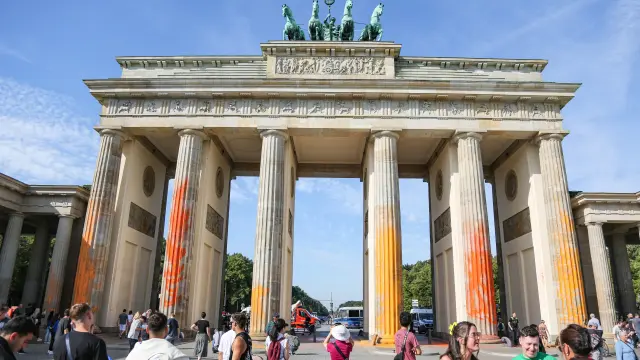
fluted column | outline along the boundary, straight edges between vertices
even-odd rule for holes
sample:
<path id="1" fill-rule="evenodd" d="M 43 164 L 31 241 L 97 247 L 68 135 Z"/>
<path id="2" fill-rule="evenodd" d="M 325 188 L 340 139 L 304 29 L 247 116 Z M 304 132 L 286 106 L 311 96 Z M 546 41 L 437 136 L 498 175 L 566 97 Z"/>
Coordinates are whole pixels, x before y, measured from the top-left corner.
<path id="1" fill-rule="evenodd" d="M 480 143 L 482 138 L 480 134 L 471 132 L 457 134 L 453 139 L 457 144 L 460 202 L 463 241 L 464 245 L 464 257 L 467 319 L 476 324 L 478 330 L 482 335 L 482 340 L 490 340 L 497 339 L 496 332 L 497 320 L 495 300 L 495 289 L 493 281 L 492 264 L 488 226 L 488 219 Z"/>
<path id="2" fill-rule="evenodd" d="M 204 133 L 194 130 L 183 130 L 179 133 L 180 141 L 170 216 L 169 231 L 166 244 L 161 301 L 161 310 L 166 314 L 176 314 L 176 319 L 185 327 L 192 319 L 188 319 L 190 274 L 192 263 L 192 251 L 195 235 L 195 221 L 197 196 L 199 187 L 201 174 L 203 142 L 207 137 Z"/>
<path id="3" fill-rule="evenodd" d="M 375 269 L 376 319 L 378 335 L 382 344 L 390 344 L 394 342 L 394 335 L 398 327 L 399 315 L 402 309 L 402 271 L 401 228 L 397 143 L 399 136 L 396 132 L 382 131 L 373 135 L 374 147 L 374 185 L 373 214 L 375 218 Z"/>
<path id="4" fill-rule="evenodd" d="M 32 303 L 34 304 L 40 301 L 38 294 L 41 286 L 41 282 L 43 275 L 43 270 L 45 266 L 50 245 L 50 239 L 48 224 L 46 220 L 42 219 L 42 221 L 37 225 L 36 230 L 35 237 L 24 285 L 21 303 L 25 305 Z M 35 307 L 40 307 L 39 304 Z"/>
<path id="5" fill-rule="evenodd" d="M 3 242 L 0 254 L 0 304 L 6 304 L 7 302 L 17 254 L 18 250 L 24 217 L 24 214 L 20 213 L 12 213 L 9 218 L 8 224 L 3 238 Z"/>
<path id="6" fill-rule="evenodd" d="M 571 206 L 561 141 L 563 136 L 559 134 L 546 134 L 538 137 L 540 165 L 543 185 L 543 191 L 552 269 L 553 279 L 556 291 L 555 296 L 556 300 L 555 307 L 558 318 L 558 331 L 573 323 L 581 324 L 586 318 L 586 309 L 583 280 L 579 257 L 579 253 Z"/>
<path id="7" fill-rule="evenodd" d="M 273 313 L 278 312 L 280 308 L 282 243 L 283 239 L 283 212 L 285 199 L 284 184 L 285 144 L 289 136 L 284 132 L 276 130 L 266 130 L 261 133 L 262 140 L 256 233 L 251 300 L 251 316 L 250 333 L 252 337 L 259 339 L 265 339 L 264 330 Z M 287 314 L 282 314 L 286 318 Z"/>
<path id="8" fill-rule="evenodd" d="M 636 298 L 630 266 L 629 256 L 627 251 L 625 235 L 622 233 L 615 233 L 611 243 L 611 250 L 613 257 L 615 260 L 615 274 L 619 290 L 620 300 L 620 304 L 622 308 L 622 314 L 635 313 L 636 311 Z"/>
<path id="9" fill-rule="evenodd" d="M 52 255 L 45 293 L 45 297 L 43 309 L 51 310 L 58 313 L 60 305 L 60 298 L 63 285 L 65 270 L 69 248 L 74 217 L 62 214 L 59 218 L 55 244 Z"/>
<path id="10" fill-rule="evenodd" d="M 602 327 L 605 333 L 611 333 L 612 329 L 615 324 L 615 298 L 613 286 L 610 278 L 611 270 L 602 227 L 602 223 L 586 223 L 589 239 L 589 247 L 591 255 L 592 265 L 594 269 L 594 276 L 599 313 L 599 318 Z"/>
<path id="11" fill-rule="evenodd" d="M 99 152 L 97 158 L 95 171 L 86 213 L 74 287 L 73 303 L 85 302 L 90 304 L 95 312 L 99 311 L 101 306 L 105 284 L 105 279 L 110 248 L 112 227 L 115 210 L 116 191 L 118 184 L 124 136 L 122 132 L 114 130 L 102 130 Z"/>

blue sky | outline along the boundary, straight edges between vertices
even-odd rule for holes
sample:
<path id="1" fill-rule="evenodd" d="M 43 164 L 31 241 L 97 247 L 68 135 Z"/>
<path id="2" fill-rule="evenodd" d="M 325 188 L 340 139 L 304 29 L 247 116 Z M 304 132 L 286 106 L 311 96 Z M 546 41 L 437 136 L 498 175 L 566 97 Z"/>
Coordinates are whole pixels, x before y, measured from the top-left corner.
<path id="1" fill-rule="evenodd" d="M 92 128 L 98 121 L 99 106 L 82 83 L 81 79 L 118 77 L 120 70 L 113 57 L 123 55 L 170 55 L 259 54 L 259 43 L 280 38 L 284 21 L 281 16 L 282 0 L 138 1 L 115 0 L 107 2 L 77 1 L 13 1 L 5 4 L 0 15 L 0 171 L 28 183 L 83 184 L 91 182 L 98 139 Z M 584 83 L 577 96 L 564 110 L 565 126 L 571 133 L 564 143 L 570 188 L 588 191 L 639 191 L 640 163 L 636 160 L 639 109 L 638 64 L 640 29 L 640 0 L 539 0 L 535 1 L 479 0 L 442 1 L 406 0 L 385 2 L 384 39 L 403 44 L 402 55 L 528 58 L 542 58 L 551 61 L 543 76 L 548 81 Z M 323 179 L 301 179 L 297 186 L 294 267 L 294 282 L 318 299 L 327 299 L 333 291 L 335 303 L 362 297 L 361 242 L 361 183 L 357 180 Z M 404 263 L 429 258 L 427 185 L 419 181 L 400 181 Z M 238 178 L 232 185 L 229 250 L 253 257 L 257 178 Z M 367 22 L 378 0 L 354 0 L 354 17 L 357 22 Z M 311 0 L 288 0 L 299 23 L 306 23 L 310 14 Z M 332 13 L 341 14 L 344 2 L 337 0 Z"/>

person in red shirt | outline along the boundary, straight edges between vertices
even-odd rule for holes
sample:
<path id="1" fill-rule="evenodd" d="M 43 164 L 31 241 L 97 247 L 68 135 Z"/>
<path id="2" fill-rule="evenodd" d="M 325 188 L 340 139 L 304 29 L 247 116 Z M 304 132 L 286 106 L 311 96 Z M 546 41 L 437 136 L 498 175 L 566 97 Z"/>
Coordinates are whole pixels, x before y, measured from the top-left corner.
<path id="1" fill-rule="evenodd" d="M 419 343 L 414 333 L 408 330 L 412 322 L 411 314 L 407 312 L 402 312 L 400 315 L 400 323 L 401 327 L 395 335 L 394 341 L 396 354 L 400 354 L 403 350 L 403 343 L 404 345 L 404 355 L 403 359 L 410 360 L 416 360 L 416 355 L 421 355 L 422 353 Z"/>
<path id="2" fill-rule="evenodd" d="M 350 354 L 353 349 L 354 343 L 349 331 L 344 325 L 337 325 L 332 327 L 330 332 L 323 342 L 325 349 L 329 352 L 331 360 L 345 360 L 349 359 Z"/>

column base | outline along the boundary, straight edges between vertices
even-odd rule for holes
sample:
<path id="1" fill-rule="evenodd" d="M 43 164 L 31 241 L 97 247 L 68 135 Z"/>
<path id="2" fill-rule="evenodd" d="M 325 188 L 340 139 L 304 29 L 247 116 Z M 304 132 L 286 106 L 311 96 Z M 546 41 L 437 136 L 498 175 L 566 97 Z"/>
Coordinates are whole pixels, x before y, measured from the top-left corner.
<path id="1" fill-rule="evenodd" d="M 251 338 L 252 342 L 264 342 L 266 339 L 266 335 L 263 333 L 254 334 L 256 333 L 250 333 L 249 335 Z"/>
<path id="2" fill-rule="evenodd" d="M 395 343 L 395 334 L 388 334 L 386 335 L 376 335 L 375 341 L 375 345 L 394 345 Z"/>
<path id="3" fill-rule="evenodd" d="M 500 338 L 498 336 L 494 335 L 481 335 L 480 338 L 480 343 L 483 344 L 498 344 L 502 342 Z"/>

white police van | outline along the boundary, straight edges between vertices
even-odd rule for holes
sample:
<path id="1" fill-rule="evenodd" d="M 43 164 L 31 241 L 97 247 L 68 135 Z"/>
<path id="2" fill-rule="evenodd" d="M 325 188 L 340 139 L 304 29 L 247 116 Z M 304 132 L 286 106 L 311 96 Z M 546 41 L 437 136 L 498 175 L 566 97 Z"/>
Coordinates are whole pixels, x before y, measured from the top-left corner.
<path id="1" fill-rule="evenodd" d="M 428 328 L 433 328 L 433 309 L 429 309 L 411 308 L 410 313 L 412 318 L 414 330 L 419 333 L 426 333 Z"/>

